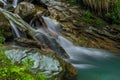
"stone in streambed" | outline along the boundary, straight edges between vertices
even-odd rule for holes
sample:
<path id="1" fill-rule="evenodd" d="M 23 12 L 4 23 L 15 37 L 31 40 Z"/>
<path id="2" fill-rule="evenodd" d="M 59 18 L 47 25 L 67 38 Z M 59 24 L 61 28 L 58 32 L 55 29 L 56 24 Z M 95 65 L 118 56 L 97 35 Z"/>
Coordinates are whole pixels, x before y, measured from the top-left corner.
<path id="1" fill-rule="evenodd" d="M 8 57 L 9 58 L 13 61 L 11 62 L 17 62 L 19 63 L 26 60 L 27 59 L 31 59 L 33 61 L 33 65 L 31 67 L 31 71 L 35 72 L 36 73 L 40 73 L 46 75 L 46 76 L 48 79 L 48 80 L 52 79 L 53 80 L 75 80 L 77 73 L 76 74 L 76 69 L 70 64 L 66 62 L 60 58 L 58 57 L 53 53 L 49 52 L 47 53 L 43 51 L 38 51 L 40 50 L 33 48 L 35 49 L 31 48 L 25 48 L 17 46 L 18 47 L 12 47 L 6 50 L 6 53 Z"/>

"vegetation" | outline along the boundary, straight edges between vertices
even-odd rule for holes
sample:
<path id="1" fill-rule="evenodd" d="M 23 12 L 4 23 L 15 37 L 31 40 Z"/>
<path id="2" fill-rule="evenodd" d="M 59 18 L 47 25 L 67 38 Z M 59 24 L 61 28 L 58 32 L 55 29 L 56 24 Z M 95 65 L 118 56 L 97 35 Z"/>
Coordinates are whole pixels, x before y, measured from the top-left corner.
<path id="1" fill-rule="evenodd" d="M 0 80 L 46 80 L 46 77 L 43 75 L 39 74 L 35 74 L 30 71 L 30 68 L 34 61 L 33 61 L 29 59 L 26 60 L 19 64 L 17 63 L 14 64 L 10 62 L 12 61 L 6 57 L 8 56 L 5 55 L 5 48 L 3 47 L 4 39 L 5 41 L 3 34 L 4 33 L 3 29 L 0 29 Z"/>
<path id="2" fill-rule="evenodd" d="M 94 13 L 101 17 L 103 17 L 103 19 L 108 20 L 105 18 L 109 18 L 107 19 L 112 21 L 109 22 L 120 24 L 120 0 L 68 0 L 73 3 L 78 3 L 83 5 L 88 9 Z M 88 20 L 89 22 L 89 19 Z"/>
<path id="3" fill-rule="evenodd" d="M 91 12 L 87 10 L 86 12 L 85 10 L 83 17 L 83 21 L 85 21 L 87 23 L 93 23 L 97 25 L 104 25 L 105 23 L 105 21 L 99 18 L 97 18 L 93 17 Z"/>

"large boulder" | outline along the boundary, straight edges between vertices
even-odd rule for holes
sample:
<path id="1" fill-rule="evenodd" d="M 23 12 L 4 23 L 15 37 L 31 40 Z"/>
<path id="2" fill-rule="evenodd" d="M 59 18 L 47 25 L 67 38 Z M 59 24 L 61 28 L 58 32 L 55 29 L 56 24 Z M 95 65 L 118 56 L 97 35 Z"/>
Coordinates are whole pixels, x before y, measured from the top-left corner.
<path id="1" fill-rule="evenodd" d="M 43 51 L 38 51 L 40 50 L 33 48 L 35 49 L 31 48 L 15 47 L 10 48 L 12 47 L 8 47 L 6 51 L 6 53 L 9 59 L 10 58 L 14 64 L 14 62 L 17 62 L 19 63 L 27 59 L 32 59 L 30 60 L 34 61 L 32 67 L 31 65 L 31 70 L 36 73 L 41 73 L 47 76 L 48 80 L 52 78 L 52 80 L 75 80 L 76 76 L 76 69 L 70 64 L 66 62 L 60 58 L 55 55 L 54 53 L 48 52 L 47 53 Z"/>
<path id="2" fill-rule="evenodd" d="M 29 16 L 29 17 L 33 16 L 36 12 L 36 9 L 34 5 L 28 2 L 22 2 L 18 4 L 15 10 L 16 15 L 17 14 L 23 18 L 25 18 Z"/>

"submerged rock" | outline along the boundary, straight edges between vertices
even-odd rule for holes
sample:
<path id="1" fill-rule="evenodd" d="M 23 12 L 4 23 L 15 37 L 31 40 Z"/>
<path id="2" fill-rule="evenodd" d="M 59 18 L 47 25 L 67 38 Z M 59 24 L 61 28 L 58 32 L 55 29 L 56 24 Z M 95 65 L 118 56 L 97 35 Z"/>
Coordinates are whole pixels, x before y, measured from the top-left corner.
<path id="1" fill-rule="evenodd" d="M 21 63 L 21 62 L 26 60 L 27 59 L 32 59 L 30 60 L 34 61 L 32 67 L 31 66 L 31 71 L 33 71 L 35 73 L 41 73 L 47 76 L 48 79 L 53 78 L 51 79 L 60 80 L 75 80 L 76 76 L 76 71 L 74 67 L 70 64 L 66 62 L 60 58 L 49 52 L 49 53 L 38 51 L 40 50 L 33 48 L 35 49 L 31 48 L 27 48 L 23 47 L 25 48 L 19 47 L 15 47 L 11 49 L 12 48 L 10 48 L 6 50 L 6 54 L 8 57 L 13 63 L 16 62 Z"/>

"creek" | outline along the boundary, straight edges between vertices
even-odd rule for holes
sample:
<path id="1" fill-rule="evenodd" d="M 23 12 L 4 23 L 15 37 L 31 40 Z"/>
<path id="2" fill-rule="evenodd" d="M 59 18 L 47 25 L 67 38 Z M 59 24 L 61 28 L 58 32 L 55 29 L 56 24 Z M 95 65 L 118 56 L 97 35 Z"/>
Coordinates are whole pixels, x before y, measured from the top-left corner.
<path id="1" fill-rule="evenodd" d="M 87 48 L 74 45 L 73 43 L 64 37 L 62 35 L 60 32 L 60 25 L 54 20 L 43 16 L 43 18 L 45 22 L 46 23 L 48 28 L 47 29 L 52 32 L 56 34 L 57 34 L 57 38 L 55 38 L 55 40 L 65 51 L 69 56 L 71 58 L 65 58 L 64 60 L 70 63 L 77 69 L 78 73 L 78 80 L 120 80 L 120 62 L 120 57 L 117 57 L 120 55 L 116 55 L 108 51 L 99 49 L 91 48 Z M 42 28 L 33 29 L 37 32 L 38 32 L 42 33 L 49 41 L 49 44 L 53 45 L 51 46 L 54 51 L 59 54 L 60 52 L 56 47 L 53 40 L 52 41 L 50 34 L 49 36 L 43 28 Z M 12 27 L 13 31 L 16 36 L 17 37 L 21 37 L 14 22 L 10 21 L 10 23 Z M 41 41 L 45 43 L 45 42 L 42 35 L 41 37 L 40 35 L 39 40 Z M 15 0 L 13 4 L 14 8 L 17 4 L 17 0 Z M 39 34 L 34 35 L 36 36 Z M 2 0 L 0 0 L 0 1 L 4 1 Z M 4 4 L 6 4 L 5 1 Z"/>

